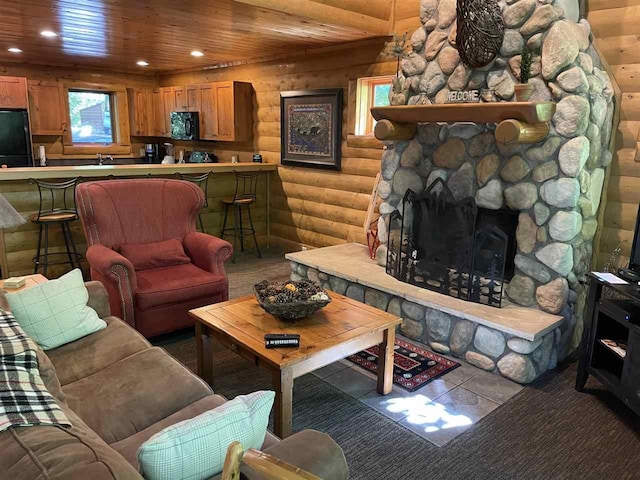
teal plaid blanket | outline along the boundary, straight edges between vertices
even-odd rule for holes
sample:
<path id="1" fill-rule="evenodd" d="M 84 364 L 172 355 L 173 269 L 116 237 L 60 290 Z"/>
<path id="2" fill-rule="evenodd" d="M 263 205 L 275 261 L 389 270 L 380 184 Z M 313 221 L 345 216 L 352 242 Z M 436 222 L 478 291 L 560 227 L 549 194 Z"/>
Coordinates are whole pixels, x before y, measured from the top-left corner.
<path id="1" fill-rule="evenodd" d="M 36 345 L 25 333 L 12 315 L 0 310 L 0 432 L 14 426 L 49 425 L 72 426 L 52 395 L 47 390 L 39 374 Z"/>

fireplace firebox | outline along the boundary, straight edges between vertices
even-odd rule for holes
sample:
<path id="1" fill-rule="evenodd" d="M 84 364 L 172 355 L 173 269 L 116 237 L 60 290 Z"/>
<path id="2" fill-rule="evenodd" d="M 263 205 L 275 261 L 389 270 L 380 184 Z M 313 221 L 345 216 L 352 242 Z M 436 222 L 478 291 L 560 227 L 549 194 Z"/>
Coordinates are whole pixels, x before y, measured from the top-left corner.
<path id="1" fill-rule="evenodd" d="M 387 264 L 386 269 L 387 273 L 404 282 L 461 299 L 500 308 L 505 284 L 514 275 L 514 262 L 516 247 L 516 230 L 518 223 L 518 212 L 507 210 L 491 210 L 479 208 L 471 196 L 457 201 L 445 181 L 439 177 L 420 195 L 409 189 L 402 200 L 402 208 L 389 215 L 389 231 Z"/>

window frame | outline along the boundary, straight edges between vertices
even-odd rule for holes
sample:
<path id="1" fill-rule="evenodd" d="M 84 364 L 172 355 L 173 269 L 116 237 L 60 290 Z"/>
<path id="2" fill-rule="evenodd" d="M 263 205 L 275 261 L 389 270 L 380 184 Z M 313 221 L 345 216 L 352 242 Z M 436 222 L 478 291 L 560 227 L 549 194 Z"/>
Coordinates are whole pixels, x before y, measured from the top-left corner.
<path id="1" fill-rule="evenodd" d="M 377 86 L 390 84 L 391 86 L 395 75 L 383 75 L 385 76 L 366 77 L 358 78 L 356 88 L 356 105 L 355 136 L 373 136 L 374 120 L 370 112 L 375 97 L 374 92 Z"/>
<path id="2" fill-rule="evenodd" d="M 67 126 L 63 135 L 63 148 L 64 154 L 82 154 L 93 155 L 99 153 L 119 155 L 130 155 L 132 151 L 130 133 L 128 100 L 126 86 L 74 82 L 64 84 L 64 101 Z M 73 143 L 69 103 L 69 92 L 82 92 L 82 91 L 107 94 L 110 96 L 110 112 L 112 127 L 112 134 L 113 142 L 109 144 L 95 143 Z"/>

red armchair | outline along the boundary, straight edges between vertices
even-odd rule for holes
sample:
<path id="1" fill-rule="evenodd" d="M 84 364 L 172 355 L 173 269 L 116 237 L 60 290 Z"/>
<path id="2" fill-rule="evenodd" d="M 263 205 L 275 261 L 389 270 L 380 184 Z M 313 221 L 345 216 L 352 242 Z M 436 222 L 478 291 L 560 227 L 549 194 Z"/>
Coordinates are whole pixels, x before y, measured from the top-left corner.
<path id="1" fill-rule="evenodd" d="M 187 181 L 156 179 L 136 180 L 113 180 L 82 183 L 77 187 L 76 200 L 88 244 L 86 256 L 91 268 L 91 278 L 102 282 L 108 290 L 112 312 L 134 327 L 144 335 L 150 337 L 193 325 L 188 310 L 228 299 L 228 282 L 223 263 L 232 257 L 232 245 L 225 241 L 196 231 L 196 219 L 204 203 L 204 195 L 199 187 Z"/>

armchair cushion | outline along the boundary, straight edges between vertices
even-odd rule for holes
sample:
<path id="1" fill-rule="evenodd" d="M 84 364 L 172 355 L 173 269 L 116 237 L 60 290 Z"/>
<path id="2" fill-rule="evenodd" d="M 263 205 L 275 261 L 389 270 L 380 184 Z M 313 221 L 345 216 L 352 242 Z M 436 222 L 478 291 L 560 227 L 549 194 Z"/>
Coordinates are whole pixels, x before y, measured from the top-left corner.
<path id="1" fill-rule="evenodd" d="M 136 306 L 142 310 L 146 310 L 165 305 L 176 304 L 202 298 L 215 296 L 227 288 L 227 280 L 225 275 L 216 275 L 202 269 L 195 265 L 191 264 L 178 265 L 138 271 L 137 276 L 138 287 L 135 295 Z"/>
<path id="2" fill-rule="evenodd" d="M 131 262 L 136 271 L 176 265 L 186 264 L 191 262 L 190 258 L 186 255 L 182 243 L 177 239 L 170 239 L 165 241 L 143 244 L 126 244 L 119 247 L 118 251 Z"/>

